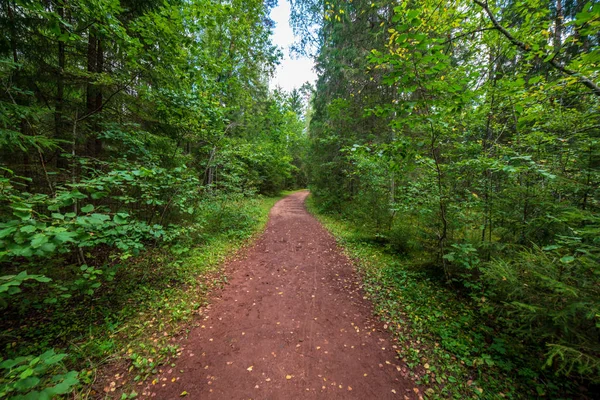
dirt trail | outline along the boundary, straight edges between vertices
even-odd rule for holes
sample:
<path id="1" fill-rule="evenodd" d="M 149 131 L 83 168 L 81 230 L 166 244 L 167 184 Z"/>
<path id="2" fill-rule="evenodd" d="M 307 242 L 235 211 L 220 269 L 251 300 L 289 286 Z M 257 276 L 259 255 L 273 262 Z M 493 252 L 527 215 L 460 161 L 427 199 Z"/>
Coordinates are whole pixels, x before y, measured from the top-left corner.
<path id="1" fill-rule="evenodd" d="M 303 203 L 309 192 L 304 191 L 295 193 L 278 202 L 271 211 L 270 220 L 262 237 L 239 259 L 227 266 L 231 271 L 230 283 L 221 293 L 221 299 L 215 299 L 206 316 L 183 343 L 183 351 L 174 368 L 166 368 L 156 384 L 147 386 L 145 393 L 156 399 L 177 399 L 185 391 L 189 399 L 414 399 L 413 384 L 396 360 L 390 337 L 373 318 L 371 305 L 363 298 L 359 281 L 348 259 L 341 253 L 332 237 L 305 209 Z"/>

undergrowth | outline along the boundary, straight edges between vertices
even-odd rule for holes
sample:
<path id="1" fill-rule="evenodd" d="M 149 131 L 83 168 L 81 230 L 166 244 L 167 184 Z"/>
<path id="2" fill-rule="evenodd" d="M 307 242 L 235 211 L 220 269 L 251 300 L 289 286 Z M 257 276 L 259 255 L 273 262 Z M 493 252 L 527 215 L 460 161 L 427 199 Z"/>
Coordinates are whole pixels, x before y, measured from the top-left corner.
<path id="1" fill-rule="evenodd" d="M 477 398 L 494 399 L 549 398 L 558 399 L 583 397 L 575 383 L 562 380 L 548 371 L 533 367 L 540 362 L 531 358 L 540 357 L 539 349 L 531 349 L 508 334 L 495 321 L 490 308 L 486 308 L 486 297 L 476 300 L 445 284 L 427 263 L 426 258 L 421 259 L 416 255 L 394 253 L 376 238 L 340 215 L 321 214 L 310 196 L 307 201 L 307 207 L 335 237 L 355 264 L 364 281 L 364 290 L 374 305 L 376 312 L 398 342 L 397 356 L 408 365 L 416 382 L 426 388 L 424 394 L 429 398 Z"/>
<path id="2" fill-rule="evenodd" d="M 98 391 L 122 393 L 122 387 L 129 388 L 122 398 L 136 398 L 134 384 L 157 372 L 157 368 L 177 356 L 178 347 L 172 337 L 188 332 L 193 316 L 207 303 L 207 296 L 211 290 L 226 284 L 227 278 L 221 269 L 224 260 L 249 241 L 251 237 L 263 229 L 268 219 L 268 211 L 280 197 L 259 198 L 243 198 L 234 202 L 208 205 L 205 211 L 206 218 L 194 228 L 194 240 L 181 239 L 166 246 L 150 248 L 139 256 L 130 258 L 126 266 L 115 270 L 111 279 L 103 280 L 101 288 L 91 296 L 66 301 L 37 310 L 35 314 L 28 314 L 27 319 L 15 320 L 6 315 L 2 322 L 3 333 L 0 337 L 3 358 L 19 362 L 31 374 L 23 378 L 8 371 L 23 373 L 17 366 L 10 365 L 6 376 L 0 378 L 0 385 L 15 385 L 34 384 L 41 387 L 49 387 L 47 380 L 69 371 L 70 386 L 80 383 L 76 396 L 82 398 L 98 395 Z M 42 353 L 55 348 L 61 359 L 50 358 L 54 367 L 51 371 L 37 358 L 32 360 L 23 356 Z M 100 371 L 116 363 L 129 371 L 127 379 L 121 375 L 107 380 Z M 6 386 L 8 392 L 16 390 L 11 386 Z M 32 376 L 35 380 L 22 382 Z M 43 370 L 35 365 L 45 366 Z"/>

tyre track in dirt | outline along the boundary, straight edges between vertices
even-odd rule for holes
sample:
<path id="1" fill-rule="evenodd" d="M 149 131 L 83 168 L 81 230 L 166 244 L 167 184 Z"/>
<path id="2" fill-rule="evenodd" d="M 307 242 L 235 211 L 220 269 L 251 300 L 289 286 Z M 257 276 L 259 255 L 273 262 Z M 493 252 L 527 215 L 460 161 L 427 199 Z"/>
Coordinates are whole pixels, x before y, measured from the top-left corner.
<path id="1" fill-rule="evenodd" d="M 408 377 L 406 367 L 396 360 L 392 338 L 374 318 L 371 304 L 363 298 L 360 280 L 349 261 L 337 246 L 334 239 L 304 207 L 308 191 L 301 191 L 280 200 L 273 208 L 265 231 L 256 244 L 226 267 L 230 274 L 229 283 L 208 308 L 203 318 L 182 343 L 182 350 L 174 368 L 164 368 L 163 373 L 144 389 L 142 396 L 158 399 L 178 399 L 184 393 L 190 399 L 415 399 L 414 384 Z"/>

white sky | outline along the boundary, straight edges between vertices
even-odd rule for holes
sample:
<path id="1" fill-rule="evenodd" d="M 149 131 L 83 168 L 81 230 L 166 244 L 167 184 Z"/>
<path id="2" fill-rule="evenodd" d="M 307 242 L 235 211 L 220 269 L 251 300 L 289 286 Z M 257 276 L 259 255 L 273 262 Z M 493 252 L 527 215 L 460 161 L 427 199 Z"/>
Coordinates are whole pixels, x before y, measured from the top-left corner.
<path id="1" fill-rule="evenodd" d="M 274 76 L 270 81 L 270 88 L 273 89 L 278 86 L 287 91 L 300 87 L 304 82 L 308 81 L 312 83 L 316 82 L 316 74 L 313 70 L 314 63 L 312 59 L 304 57 L 293 59 L 290 56 L 290 47 L 295 41 L 292 29 L 289 24 L 290 12 L 290 5 L 288 0 L 279 0 L 279 4 L 271 12 L 271 18 L 275 21 L 276 25 L 273 34 L 273 43 L 283 49 L 284 56 L 277 68 Z"/>

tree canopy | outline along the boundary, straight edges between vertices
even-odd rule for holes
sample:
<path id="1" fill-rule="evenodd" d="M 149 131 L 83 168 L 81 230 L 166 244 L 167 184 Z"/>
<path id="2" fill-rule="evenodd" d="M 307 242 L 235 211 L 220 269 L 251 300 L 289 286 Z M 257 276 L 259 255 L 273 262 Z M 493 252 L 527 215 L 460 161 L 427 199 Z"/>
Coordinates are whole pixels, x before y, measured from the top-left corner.
<path id="1" fill-rule="evenodd" d="M 0 306 L 3 316 L 3 330 L 14 334 L 1 337 L 2 352 L 0 397 L 29 393 L 29 398 L 67 393 L 81 378 L 74 373 L 51 375 L 65 355 L 48 348 L 67 348 L 70 337 L 77 337 L 103 319 L 116 319 L 110 304 L 111 297 L 126 296 L 125 279 L 140 279 L 139 286 L 149 285 L 145 277 L 133 277 L 136 266 L 149 249 L 165 247 L 179 254 L 208 241 L 218 233 L 243 234 L 255 220 L 254 211 L 238 202 L 255 195 L 272 195 L 306 183 L 301 157 L 304 134 L 297 95 L 268 90 L 268 81 L 282 53 L 271 42 L 270 2 L 250 0 L 219 1 L 55 0 L 48 1 L 10 0 L 2 2 L 0 10 L 0 150 Z M 228 207 L 239 205 L 236 219 L 227 219 Z M 11 347 L 14 337 L 24 338 L 24 345 Z M 62 325 L 62 339 L 52 331 Z M 76 315 L 80 323 L 67 324 Z M 39 322 L 43 313 L 47 322 Z"/>
<path id="2" fill-rule="evenodd" d="M 599 285 L 600 229 L 600 125 L 598 79 L 600 55 L 600 5 L 593 2 L 567 1 L 414 1 L 396 2 L 368 0 L 313 2 L 295 1 L 295 29 L 306 36 L 317 20 L 321 29 L 298 45 L 303 48 L 317 47 L 318 78 L 309 129 L 309 180 L 316 204 L 325 212 L 340 213 L 383 243 L 401 259 L 447 287 L 468 296 L 481 315 L 480 322 L 510 336 L 510 350 L 485 345 L 470 356 L 490 357 L 490 365 L 504 365 L 507 351 L 525 356 L 524 345 L 533 357 L 518 367 L 597 382 L 600 375 Z M 456 342 L 446 340 L 448 348 Z"/>

